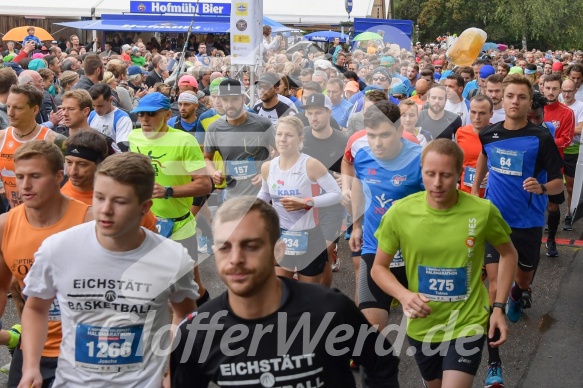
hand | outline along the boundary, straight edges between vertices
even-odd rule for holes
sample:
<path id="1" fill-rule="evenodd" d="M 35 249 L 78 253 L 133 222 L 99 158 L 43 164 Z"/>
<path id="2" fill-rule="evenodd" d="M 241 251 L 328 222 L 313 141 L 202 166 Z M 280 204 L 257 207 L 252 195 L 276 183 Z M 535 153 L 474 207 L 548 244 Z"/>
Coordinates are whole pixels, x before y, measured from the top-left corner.
<path id="1" fill-rule="evenodd" d="M 153 198 L 158 199 L 167 197 L 166 196 L 166 188 L 155 182 L 152 197 Z"/>
<path id="2" fill-rule="evenodd" d="M 224 182 L 225 178 L 225 176 L 221 173 L 223 172 L 216 170 L 211 176 L 212 179 L 214 184 L 216 185 L 220 185 Z"/>
<path id="3" fill-rule="evenodd" d="M 350 236 L 349 243 L 349 247 L 353 252 L 357 252 L 361 250 L 363 244 L 362 237 L 363 233 L 361 227 L 358 227 L 353 224 L 353 227 L 352 232 Z"/>
<path id="4" fill-rule="evenodd" d="M 341 202 L 344 207 L 348 209 L 351 207 L 351 191 L 348 189 L 342 191 L 342 202 Z"/>
<path id="5" fill-rule="evenodd" d="M 54 125 L 56 126 L 63 118 L 63 112 L 60 110 L 56 111 L 58 112 L 51 112 L 49 115 L 49 121 Z"/>
<path id="6" fill-rule="evenodd" d="M 332 175 L 336 181 L 339 187 L 342 189 L 342 177 L 340 173 L 333 172 Z"/>
<path id="7" fill-rule="evenodd" d="M 284 197 L 280 201 L 285 210 L 289 212 L 292 211 L 302 210 L 306 208 L 306 203 L 304 199 L 295 197 Z"/>
<path id="8" fill-rule="evenodd" d="M 170 373 L 167 373 L 164 377 L 162 384 L 162 387 L 165 388 L 170 388 L 171 386 L 171 384 Z"/>
<path id="9" fill-rule="evenodd" d="M 24 369 L 22 377 L 18 386 L 18 388 L 41 388 L 43 383 L 43 378 L 38 368 L 34 369 L 36 370 Z"/>
<path id="10" fill-rule="evenodd" d="M 262 181 L 262 176 L 260 174 L 256 174 L 251 180 L 252 185 L 257 186 L 261 185 Z"/>
<path id="11" fill-rule="evenodd" d="M 399 301 L 402 303 L 403 309 L 404 314 L 409 318 L 413 319 L 418 318 L 424 318 L 428 316 L 431 312 L 431 308 L 426 304 L 430 301 L 424 295 L 417 293 L 410 292 L 407 296 Z"/>
<path id="12" fill-rule="evenodd" d="M 493 347 L 497 347 L 501 345 L 506 341 L 508 333 L 508 329 L 504 314 L 500 308 L 494 308 L 492 313 L 490 317 L 490 327 L 488 332 L 488 336 L 490 339 L 494 337 L 495 330 L 499 329 L 500 333 L 500 337 L 498 341 L 492 342 L 489 344 Z"/>
<path id="13" fill-rule="evenodd" d="M 541 185 L 537 180 L 536 178 L 530 177 L 523 182 L 523 189 L 528 192 L 530 193 L 537 194 L 542 194 L 543 192 Z"/>
<path id="14" fill-rule="evenodd" d="M 151 87 L 150 88 L 146 90 L 146 94 L 148 94 L 156 92 L 156 88 L 153 86 Z"/>
<path id="15" fill-rule="evenodd" d="M 145 96 L 148 92 L 148 90 L 144 89 L 142 90 L 140 90 L 135 93 L 135 96 L 139 98 L 141 98 Z"/>
<path id="16" fill-rule="evenodd" d="M 30 40 L 28 41 L 27 41 L 22 49 L 28 54 L 29 54 L 35 49 L 36 45 L 34 41 Z"/>

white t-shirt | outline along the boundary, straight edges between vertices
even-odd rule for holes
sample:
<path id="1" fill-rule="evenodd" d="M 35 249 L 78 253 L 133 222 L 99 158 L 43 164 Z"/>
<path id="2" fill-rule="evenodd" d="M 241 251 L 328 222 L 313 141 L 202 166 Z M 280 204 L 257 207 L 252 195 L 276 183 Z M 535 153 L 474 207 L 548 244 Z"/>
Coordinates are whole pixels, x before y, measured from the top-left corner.
<path id="1" fill-rule="evenodd" d="M 133 124 L 128 114 L 122 111 L 116 113 L 119 109 L 116 107 L 106 115 L 102 116 L 95 114 L 93 118 L 89 121 L 89 126 L 97 130 L 103 134 L 113 139 L 115 143 L 126 142 L 128 141 L 128 137 L 133 128 Z"/>
<path id="2" fill-rule="evenodd" d="M 456 114 L 460 116 L 463 126 L 471 124 L 471 121 L 469 115 L 469 110 L 465 99 L 463 99 L 458 103 L 451 103 L 448 99 L 445 106 L 445 110 L 449 111 Z"/>
<path id="3" fill-rule="evenodd" d="M 575 120 L 575 124 L 576 126 L 583 122 L 583 102 L 578 100 L 574 100 L 576 101 L 571 105 L 567 105 L 572 111 L 573 109 Z M 581 138 L 581 135 L 575 135 L 571 144 L 571 145 L 575 145 L 579 143 Z"/>
<path id="4" fill-rule="evenodd" d="M 57 298 L 61 307 L 62 341 L 54 385 L 70 387 L 161 387 L 168 352 L 161 352 L 170 346 L 169 340 L 170 320 L 168 301 L 178 303 L 187 298 L 196 300 L 198 288 L 193 279 L 194 262 L 182 245 L 144 229 L 146 236 L 139 248 L 128 252 L 112 252 L 104 249 L 97 240 L 94 220 L 72 228 L 47 238 L 35 255 L 35 264 L 25 279 L 24 295 L 46 299 Z M 161 330 L 167 324 L 167 330 Z"/>
<path id="5" fill-rule="evenodd" d="M 493 110 L 493 115 L 490 121 L 491 124 L 495 124 L 497 123 L 505 120 L 505 112 L 503 107 L 501 107 L 501 108 Z"/>

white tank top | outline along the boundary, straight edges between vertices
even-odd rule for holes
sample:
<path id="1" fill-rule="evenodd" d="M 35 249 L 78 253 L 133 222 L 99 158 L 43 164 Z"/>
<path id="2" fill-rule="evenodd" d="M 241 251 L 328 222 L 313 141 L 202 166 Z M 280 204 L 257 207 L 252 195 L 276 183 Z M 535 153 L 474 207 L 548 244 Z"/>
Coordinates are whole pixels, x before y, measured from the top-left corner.
<path id="1" fill-rule="evenodd" d="M 293 231 L 303 231 L 315 228 L 317 224 L 315 209 L 312 208 L 310 211 L 300 210 L 289 212 L 283 207 L 280 201 L 281 198 L 291 196 L 304 199 L 319 195 L 320 192 L 319 185 L 309 179 L 306 166 L 309 156 L 302 153 L 300 157 L 293 167 L 285 171 L 281 170 L 279 163 L 280 157 L 275 158 L 271 161 L 269 175 L 267 181 L 273 205 L 279 216 L 281 228 Z"/>

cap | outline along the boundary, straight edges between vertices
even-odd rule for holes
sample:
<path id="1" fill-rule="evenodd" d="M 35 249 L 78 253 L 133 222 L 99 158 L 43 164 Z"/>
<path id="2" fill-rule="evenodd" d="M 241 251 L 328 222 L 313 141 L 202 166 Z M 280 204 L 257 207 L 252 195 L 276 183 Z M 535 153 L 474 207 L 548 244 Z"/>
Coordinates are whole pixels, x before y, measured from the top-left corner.
<path id="1" fill-rule="evenodd" d="M 288 83 L 290 89 L 294 89 L 301 88 L 301 81 L 295 79 L 289 76 L 286 76 Z"/>
<path id="2" fill-rule="evenodd" d="M 328 53 L 325 54 L 325 59 L 329 60 L 333 58 L 333 55 Z"/>
<path id="3" fill-rule="evenodd" d="M 393 79 L 392 78 L 392 77 L 386 68 L 382 67 L 378 67 L 374 69 L 373 74 L 373 78 L 375 74 L 379 73 L 383 75 L 389 80 Z"/>
<path id="4" fill-rule="evenodd" d="M 184 85 L 193 87 L 198 89 L 198 85 L 199 87 L 197 80 L 191 75 L 187 75 L 189 74 L 181 76 L 178 82 L 178 86 L 184 86 Z"/>
<path id="5" fill-rule="evenodd" d="M 440 73 L 436 72 L 434 74 L 434 78 L 435 80 L 439 80 L 443 77 L 442 76 Z"/>
<path id="6" fill-rule="evenodd" d="M 395 85 L 391 90 L 391 94 L 401 94 L 407 96 L 407 87 L 402 83 Z"/>
<path id="7" fill-rule="evenodd" d="M 16 73 L 17 77 L 23 70 L 22 68 L 18 63 L 12 62 L 5 62 L 2 64 L 6 67 L 9 67 L 13 69 Z"/>
<path id="8" fill-rule="evenodd" d="M 12 54 L 9 54 L 3 57 L 3 61 L 4 63 L 9 62 L 10 62 L 14 59 L 16 55 Z"/>
<path id="9" fill-rule="evenodd" d="M 45 61 L 41 59 L 33 59 L 33 60 L 29 62 L 28 67 L 29 70 L 33 70 L 36 71 L 40 69 L 45 68 L 47 67 Z"/>
<path id="10" fill-rule="evenodd" d="M 138 74 L 142 74 L 147 75 L 148 73 L 139 66 L 130 66 L 128 69 L 128 76 L 133 76 Z"/>
<path id="11" fill-rule="evenodd" d="M 267 72 L 263 73 L 255 83 L 255 84 L 262 83 L 268 84 L 274 86 L 278 86 L 280 82 L 280 77 L 276 74 L 272 72 Z"/>
<path id="12" fill-rule="evenodd" d="M 302 104 L 302 109 L 305 109 L 311 107 L 323 107 L 332 110 L 332 105 L 331 101 L 328 97 L 321 93 L 316 93 L 311 95 L 306 98 L 306 102 L 303 106 Z"/>
<path id="13" fill-rule="evenodd" d="M 383 66 L 389 66 L 394 64 L 395 63 L 395 59 L 394 57 L 389 55 L 390 56 L 383 56 L 381 59 L 381 63 L 379 63 Z"/>
<path id="14" fill-rule="evenodd" d="M 497 72 L 496 71 L 493 66 L 489 65 L 486 65 L 482 66 L 479 73 L 479 77 L 482 79 L 485 79 L 491 75 L 495 74 Z"/>
<path id="15" fill-rule="evenodd" d="M 55 40 L 52 40 L 51 43 L 52 44 L 56 44 L 59 43 Z"/>
<path id="16" fill-rule="evenodd" d="M 528 64 L 525 70 L 524 69 L 525 75 L 529 75 L 536 74 L 537 70 L 537 69 L 536 65 L 532 64 Z"/>
<path id="17" fill-rule="evenodd" d="M 510 69 L 508 74 L 524 74 L 523 70 L 522 68 L 518 66 L 515 66 Z"/>
<path id="18" fill-rule="evenodd" d="M 210 83 L 209 88 L 209 90 L 211 95 L 215 95 L 218 94 L 218 89 L 220 84 L 224 79 L 225 81 L 225 77 L 220 77 L 215 79 Z"/>
<path id="19" fill-rule="evenodd" d="M 218 96 L 240 96 L 244 94 L 244 90 L 243 86 L 239 80 L 233 79 L 225 79 L 220 83 L 218 92 Z"/>
<path id="20" fill-rule="evenodd" d="M 159 110 L 169 110 L 171 106 L 170 101 L 166 96 L 161 93 L 157 92 L 153 92 L 142 97 L 139 102 L 137 107 L 130 113 L 147 112 L 155 112 Z"/>
<path id="21" fill-rule="evenodd" d="M 32 59 L 40 59 L 44 58 L 44 54 L 43 54 L 39 52 L 32 54 Z"/>
<path id="22" fill-rule="evenodd" d="M 196 95 L 199 100 L 205 97 L 206 95 L 205 91 L 203 90 L 199 90 Z"/>
<path id="23" fill-rule="evenodd" d="M 346 91 L 350 91 L 355 93 L 359 92 L 359 86 L 357 82 L 355 81 L 350 81 L 345 85 L 344 90 Z"/>
<path id="24" fill-rule="evenodd" d="M 434 60 L 433 63 L 434 66 L 443 66 L 443 61 L 441 60 Z"/>
<path id="25" fill-rule="evenodd" d="M 124 52 L 131 49 L 131 46 L 128 44 L 124 44 L 122 47 L 122 51 Z"/>
<path id="26" fill-rule="evenodd" d="M 327 70 L 328 69 L 332 69 L 333 66 L 331 62 L 327 60 L 323 59 L 319 59 L 314 62 L 314 69 L 318 70 L 321 69 Z"/>
<path id="27" fill-rule="evenodd" d="M 198 104 L 199 102 L 198 98 L 190 92 L 184 92 L 179 95 L 178 102 L 185 102 L 193 104 Z"/>
<path id="28" fill-rule="evenodd" d="M 562 71 L 563 69 L 563 64 L 561 62 L 557 61 L 558 62 L 554 62 L 552 66 L 552 71 Z M 30 64 L 29 65 L 30 67 Z"/>

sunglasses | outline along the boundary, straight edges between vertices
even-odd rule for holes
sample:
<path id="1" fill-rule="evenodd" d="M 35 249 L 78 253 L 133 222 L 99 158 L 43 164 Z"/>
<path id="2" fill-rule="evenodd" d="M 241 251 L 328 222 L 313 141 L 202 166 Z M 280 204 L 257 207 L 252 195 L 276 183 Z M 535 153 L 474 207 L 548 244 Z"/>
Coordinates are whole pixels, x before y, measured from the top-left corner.
<path id="1" fill-rule="evenodd" d="M 147 115 L 149 117 L 154 117 L 164 110 L 158 110 L 160 111 L 148 112 L 138 112 L 136 113 L 138 117 L 143 117 Z"/>
<path id="2" fill-rule="evenodd" d="M 393 95 L 393 97 L 399 100 L 401 100 L 405 99 L 405 96 L 403 95 Z"/>
<path id="3" fill-rule="evenodd" d="M 373 77 L 372 80 L 375 81 L 379 81 L 383 82 L 389 80 L 385 77 Z"/>
<path id="4" fill-rule="evenodd" d="M 434 66 L 435 69 L 442 69 L 442 66 Z"/>

